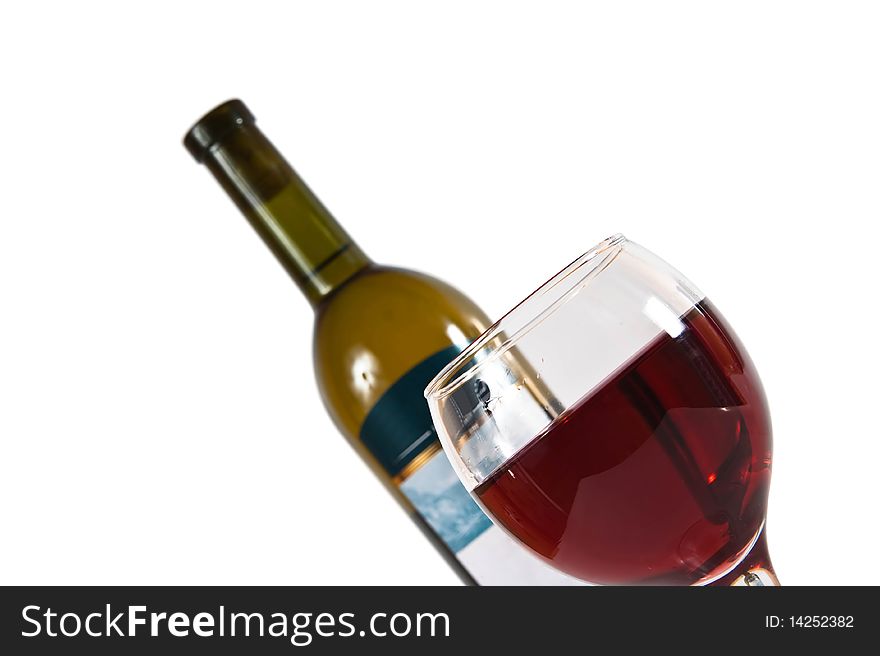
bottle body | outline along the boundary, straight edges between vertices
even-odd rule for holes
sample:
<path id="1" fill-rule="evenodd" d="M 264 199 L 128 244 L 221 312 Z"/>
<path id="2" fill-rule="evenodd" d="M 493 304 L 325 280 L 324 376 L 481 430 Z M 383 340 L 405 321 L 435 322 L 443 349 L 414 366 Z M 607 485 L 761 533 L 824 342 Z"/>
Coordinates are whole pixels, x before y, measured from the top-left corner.
<path id="1" fill-rule="evenodd" d="M 317 309 L 314 336 L 314 366 L 324 405 L 341 432 L 466 583 L 485 585 L 570 584 L 574 581 L 545 565 L 512 541 L 491 523 L 459 482 L 438 442 L 422 392 L 429 381 L 491 323 L 471 300 L 447 284 L 417 272 L 372 265 L 351 279 Z"/>

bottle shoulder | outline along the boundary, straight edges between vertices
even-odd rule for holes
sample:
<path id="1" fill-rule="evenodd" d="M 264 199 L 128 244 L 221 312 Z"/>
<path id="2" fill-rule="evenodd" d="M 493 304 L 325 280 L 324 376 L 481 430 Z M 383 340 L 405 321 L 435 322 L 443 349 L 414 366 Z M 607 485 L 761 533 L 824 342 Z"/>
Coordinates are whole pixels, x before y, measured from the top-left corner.
<path id="1" fill-rule="evenodd" d="M 349 433 L 357 431 L 367 411 L 393 383 L 420 362 L 452 345 L 463 347 L 488 327 L 488 319 L 475 303 L 450 285 L 425 274 L 392 267 L 372 266 L 358 274 L 330 297 L 317 311 L 313 345 L 315 369 L 325 402 L 338 423 L 346 425 Z"/>
<path id="2" fill-rule="evenodd" d="M 423 273 L 406 269 L 372 264 L 357 274 L 330 297 L 316 311 L 316 337 L 321 337 L 320 332 L 332 329 L 350 329 L 353 323 L 369 332 L 370 324 L 394 334 L 405 330 L 408 325 L 428 332 L 445 331 L 449 323 L 469 325 L 468 335 L 473 338 L 488 326 L 488 319 L 475 303 L 464 294 L 447 283 Z"/>

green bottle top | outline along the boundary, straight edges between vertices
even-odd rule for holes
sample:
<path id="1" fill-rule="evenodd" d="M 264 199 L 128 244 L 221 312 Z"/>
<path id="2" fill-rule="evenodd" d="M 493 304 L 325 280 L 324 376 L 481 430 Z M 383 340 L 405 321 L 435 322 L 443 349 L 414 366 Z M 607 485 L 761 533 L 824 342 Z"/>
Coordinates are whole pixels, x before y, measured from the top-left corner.
<path id="1" fill-rule="evenodd" d="M 258 128 L 254 117 L 242 101 L 235 99 L 221 104 L 198 121 L 185 136 L 184 145 L 197 161 L 206 165 L 309 300 L 313 307 L 317 307 L 332 292 L 372 262 L 367 257 Z"/>

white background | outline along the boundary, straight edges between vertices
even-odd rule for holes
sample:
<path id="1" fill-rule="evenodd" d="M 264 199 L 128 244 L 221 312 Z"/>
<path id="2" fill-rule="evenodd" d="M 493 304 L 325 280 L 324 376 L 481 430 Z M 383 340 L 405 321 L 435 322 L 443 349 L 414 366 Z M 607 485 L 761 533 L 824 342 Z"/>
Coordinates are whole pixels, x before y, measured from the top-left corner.
<path id="1" fill-rule="evenodd" d="M 433 273 L 462 288 L 495 317 L 596 241 L 618 230 L 653 250 L 690 276 L 727 315 L 758 365 L 771 402 L 776 438 L 768 540 L 784 584 L 877 583 L 878 345 L 876 224 L 880 214 L 880 17 L 875 2 L 604 2 L 213 2 L 17 3 L 0 18 L 0 185 L 0 582 L 42 584 L 456 584 L 456 579 L 336 432 L 319 401 L 311 371 L 310 308 L 204 168 L 196 165 L 179 142 L 189 125 L 220 101 L 239 95 L 317 193 L 375 259 Z"/>

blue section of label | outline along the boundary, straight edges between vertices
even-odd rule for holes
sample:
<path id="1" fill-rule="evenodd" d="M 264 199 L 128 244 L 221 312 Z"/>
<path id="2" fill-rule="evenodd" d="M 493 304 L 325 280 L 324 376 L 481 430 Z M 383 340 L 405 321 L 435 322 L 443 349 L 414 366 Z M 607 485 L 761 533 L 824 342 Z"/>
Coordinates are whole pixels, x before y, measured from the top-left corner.
<path id="1" fill-rule="evenodd" d="M 459 347 L 451 346 L 418 363 L 385 392 L 367 416 L 361 428 L 359 437 L 390 476 L 396 476 L 414 459 L 430 447 L 438 445 L 438 440 L 423 393 L 424 388 L 437 373 L 460 352 Z M 402 482 L 400 489 L 432 529 L 455 554 L 491 526 L 491 522 L 461 484 L 445 455 L 441 450 Z"/>
<path id="2" fill-rule="evenodd" d="M 444 452 L 440 451 L 401 484 L 400 489 L 435 532 L 453 552 L 458 552 L 469 544 L 491 526 L 491 522 L 474 501 L 460 482 Z"/>

